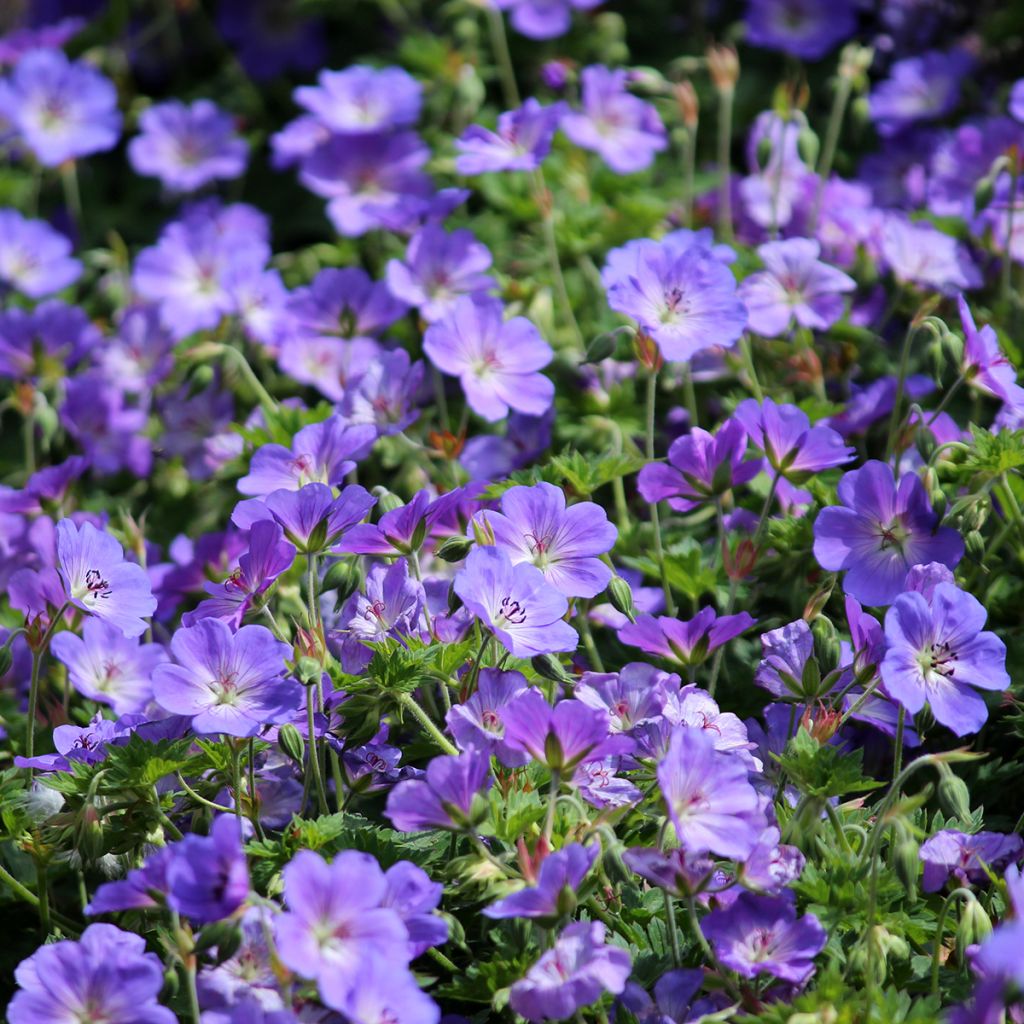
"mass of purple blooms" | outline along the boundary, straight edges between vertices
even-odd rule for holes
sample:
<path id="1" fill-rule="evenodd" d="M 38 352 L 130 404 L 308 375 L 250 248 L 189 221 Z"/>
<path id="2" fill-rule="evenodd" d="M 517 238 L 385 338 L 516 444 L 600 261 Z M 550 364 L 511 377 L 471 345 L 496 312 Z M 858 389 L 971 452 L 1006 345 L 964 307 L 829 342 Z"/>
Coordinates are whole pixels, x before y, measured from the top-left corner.
<path id="1" fill-rule="evenodd" d="M 0 998 L 9 1024 L 711 1024 L 1024 1024 L 1024 387 L 1017 377 L 1024 350 L 1024 21 L 1016 4 L 834 0 L 393 0 L 364 4 L 236 0 L 153 3 L 41 0 L 0 10 L 0 681 Z"/>

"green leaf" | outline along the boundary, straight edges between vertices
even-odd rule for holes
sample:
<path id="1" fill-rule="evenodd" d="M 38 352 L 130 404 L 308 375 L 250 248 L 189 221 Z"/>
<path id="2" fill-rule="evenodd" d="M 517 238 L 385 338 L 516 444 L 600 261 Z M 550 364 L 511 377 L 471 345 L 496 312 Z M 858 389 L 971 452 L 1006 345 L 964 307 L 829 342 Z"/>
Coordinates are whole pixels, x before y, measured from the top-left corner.
<path id="1" fill-rule="evenodd" d="M 789 742 L 782 755 L 774 755 L 793 783 L 803 793 L 825 799 L 878 788 L 882 783 L 872 779 L 865 778 L 862 772 L 862 749 L 845 754 L 833 746 L 821 744 L 802 726 L 797 734 Z"/>

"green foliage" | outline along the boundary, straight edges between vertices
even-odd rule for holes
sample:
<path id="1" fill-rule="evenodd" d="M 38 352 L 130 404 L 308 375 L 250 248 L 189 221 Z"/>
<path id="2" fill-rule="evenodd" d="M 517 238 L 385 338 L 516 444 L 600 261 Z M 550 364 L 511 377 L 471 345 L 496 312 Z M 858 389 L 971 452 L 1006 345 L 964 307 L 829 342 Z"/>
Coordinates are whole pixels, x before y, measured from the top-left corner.
<path id="1" fill-rule="evenodd" d="M 796 735 L 789 741 L 783 754 L 774 756 L 795 786 L 802 792 L 820 798 L 831 798 L 878 788 L 882 783 L 864 776 L 862 770 L 863 751 L 859 749 L 843 754 L 838 747 L 826 744 L 822 745 L 802 726 Z"/>

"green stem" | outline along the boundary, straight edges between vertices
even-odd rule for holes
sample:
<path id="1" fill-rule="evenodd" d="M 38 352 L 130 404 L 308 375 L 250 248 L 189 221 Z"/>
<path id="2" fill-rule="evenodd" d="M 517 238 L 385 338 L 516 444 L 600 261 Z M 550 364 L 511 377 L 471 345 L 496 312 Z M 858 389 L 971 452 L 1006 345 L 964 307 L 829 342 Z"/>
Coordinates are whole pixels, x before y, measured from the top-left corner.
<path id="1" fill-rule="evenodd" d="M 42 637 L 38 646 L 33 652 L 28 710 L 26 745 L 26 757 L 30 758 L 34 756 L 34 740 L 35 724 L 37 715 L 40 685 L 40 670 L 52 637 L 58 626 L 63 621 L 63 616 L 69 606 L 70 602 L 65 602 L 54 616 Z"/>
<path id="2" fill-rule="evenodd" d="M 314 688 L 308 684 L 306 688 L 307 720 L 308 739 L 307 744 L 308 769 L 307 786 L 312 779 L 312 787 L 316 792 L 319 809 L 322 815 L 328 814 L 328 805 L 321 772 L 315 733 L 315 707 Z"/>
<path id="3" fill-rule="evenodd" d="M 773 476 L 770 488 L 761 512 L 755 532 L 753 536 L 753 544 L 755 549 L 759 548 L 760 541 L 767 526 L 769 515 L 776 493 L 779 482 L 781 478 L 781 471 L 777 470 Z"/>
<path id="4" fill-rule="evenodd" d="M 655 555 L 665 599 L 666 611 L 671 618 L 676 615 L 676 608 L 665 569 L 665 560 L 662 542 L 658 502 L 651 502 L 649 508 L 654 537 Z M 645 451 L 648 461 L 654 461 L 654 435 L 658 371 L 653 369 L 648 372 L 646 388 L 646 418 Z"/>
<path id="5" fill-rule="evenodd" d="M 273 415 L 277 408 L 277 402 L 268 392 L 251 367 L 243 352 L 228 344 L 220 344 L 220 353 L 225 359 L 233 361 L 249 385 L 256 394 L 259 402 L 265 413 Z"/>
<path id="6" fill-rule="evenodd" d="M 682 960 L 674 905 L 672 897 L 667 889 L 663 889 L 666 919 L 666 926 L 669 936 L 673 967 L 678 968 L 682 966 Z"/>
<path id="7" fill-rule="evenodd" d="M 396 698 L 401 707 L 413 715 L 435 742 L 446 754 L 456 755 L 460 752 L 443 734 L 424 711 L 408 693 L 399 693 Z"/>
<path id="8" fill-rule="evenodd" d="M 695 190 L 696 138 L 696 125 L 692 130 L 687 129 L 683 145 L 684 195 L 684 222 L 686 227 L 693 228 L 693 209 Z"/>
<path id="9" fill-rule="evenodd" d="M 975 900 L 974 893 L 964 887 L 960 887 L 952 891 L 943 903 L 936 922 L 935 945 L 932 957 L 931 976 L 931 994 L 936 998 L 939 994 L 939 984 L 940 958 L 945 921 L 952 903 L 958 899 Z"/>
<path id="10" fill-rule="evenodd" d="M 561 775 L 559 770 L 553 768 L 551 775 L 543 835 L 549 844 L 553 833 L 558 795 L 561 784 Z"/>
<path id="11" fill-rule="evenodd" d="M 38 909 L 40 904 L 40 899 L 12 875 L 0 864 L 0 881 L 4 884 L 21 900 Z M 73 922 L 56 913 L 52 913 L 49 918 L 69 935 L 77 935 L 80 930 Z"/>
<path id="12" fill-rule="evenodd" d="M 260 820 L 258 811 L 259 805 L 257 794 L 255 772 L 255 738 L 249 737 L 247 747 L 247 764 L 248 786 L 250 813 L 249 817 L 257 836 L 261 840 L 265 838 Z"/>
<path id="13" fill-rule="evenodd" d="M 565 281 L 560 258 L 555 230 L 552 196 L 546 184 L 542 169 L 538 167 L 534 172 L 535 201 L 541 215 L 546 251 L 550 268 L 558 295 L 566 318 L 572 330 L 580 352 L 584 352 L 586 347 L 583 335 L 577 320 Z"/>
<path id="14" fill-rule="evenodd" d="M 1003 263 L 1001 269 L 1001 283 L 1000 288 L 1001 300 L 1005 303 L 1010 301 L 1013 260 L 1011 250 L 1015 209 L 1018 187 L 1017 159 L 1014 159 L 1014 168 L 1011 174 L 1011 186 L 1007 218 L 1006 239 Z"/>
<path id="15" fill-rule="evenodd" d="M 430 947 L 427 951 L 428 955 L 433 959 L 441 966 L 452 973 L 458 975 L 461 973 L 458 967 L 446 956 L 434 947 Z"/>
<path id="16" fill-rule="evenodd" d="M 902 771 L 906 710 L 904 706 L 900 705 L 898 715 L 896 734 L 894 742 L 894 763 L 893 774 L 894 782 L 898 778 Z"/>
<path id="17" fill-rule="evenodd" d="M 750 338 L 744 333 L 739 340 L 739 349 L 742 361 L 749 377 L 751 387 L 758 402 L 763 401 L 764 395 L 756 371 L 753 359 Z"/>
<path id="18" fill-rule="evenodd" d="M 853 83 L 852 76 L 840 73 L 838 82 L 830 113 L 826 134 L 818 169 L 819 178 L 813 207 L 809 222 L 809 234 L 812 235 L 817 225 L 824 190 L 831 172 L 839 138 L 846 111 L 852 91 Z"/>
<path id="19" fill-rule="evenodd" d="M 590 627 L 586 609 L 581 607 L 576 616 L 576 621 L 587 655 L 596 671 L 603 673 L 605 670 Z"/>
<path id="20" fill-rule="evenodd" d="M 731 241 L 733 237 L 731 202 L 731 191 L 730 158 L 734 91 L 731 87 L 718 89 L 718 168 L 721 176 L 719 184 L 718 225 L 719 237 L 725 242 Z"/>
<path id="21" fill-rule="evenodd" d="M 684 400 L 689 416 L 691 430 L 695 428 L 699 427 L 699 419 L 697 402 L 691 366 L 687 363 L 683 369 L 683 382 Z"/>
<path id="22" fill-rule="evenodd" d="M 51 928 L 51 919 L 48 888 L 45 865 L 36 857 L 35 861 L 38 895 L 38 908 L 41 930 L 44 937 L 50 934 Z"/>
<path id="23" fill-rule="evenodd" d="M 502 11 L 493 4 L 489 3 L 485 6 L 493 54 L 500 74 L 505 103 L 507 109 L 518 108 L 521 102 L 517 84 L 514 65 L 511 56 Z"/>
<path id="24" fill-rule="evenodd" d="M 917 325 L 912 322 L 906 332 L 901 352 L 895 396 L 889 424 L 886 447 L 886 462 L 893 453 L 897 432 L 901 419 L 901 411 L 908 369 L 910 352 L 913 338 L 917 330 Z"/>
<path id="25" fill-rule="evenodd" d="M 184 779 L 180 773 L 176 773 L 176 777 L 177 781 L 184 791 L 194 800 L 200 804 L 220 813 L 233 813 L 233 809 L 224 805 L 219 804 L 203 797 L 193 789 Z M 105 810 L 110 811 L 109 805 Z"/>
<path id="26" fill-rule="evenodd" d="M 83 217 L 83 210 L 79 187 L 76 162 L 69 161 L 61 166 L 60 175 L 66 204 L 80 235 L 82 233 Z"/>
<path id="27" fill-rule="evenodd" d="M 24 453 L 24 459 L 26 467 L 26 474 L 30 476 L 36 470 L 35 447 L 35 421 L 31 412 L 24 415 L 22 430 Z"/>
<path id="28" fill-rule="evenodd" d="M 232 784 L 234 796 L 234 811 L 240 831 L 242 830 L 243 813 L 242 802 L 243 796 L 242 791 L 241 744 L 231 739 L 229 743 L 231 752 Z"/>
<path id="29" fill-rule="evenodd" d="M 962 373 L 946 392 L 943 397 L 939 405 L 931 414 L 926 423 L 926 427 L 930 427 L 941 413 L 945 410 L 951 400 L 965 382 L 965 378 Z"/>

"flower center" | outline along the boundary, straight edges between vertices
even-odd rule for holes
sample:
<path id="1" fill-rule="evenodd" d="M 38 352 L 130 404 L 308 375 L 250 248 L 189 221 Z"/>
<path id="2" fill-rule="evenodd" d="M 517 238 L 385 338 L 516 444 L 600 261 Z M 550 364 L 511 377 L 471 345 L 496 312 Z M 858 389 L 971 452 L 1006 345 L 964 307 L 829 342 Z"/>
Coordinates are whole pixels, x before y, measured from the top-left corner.
<path id="1" fill-rule="evenodd" d="M 98 569 L 93 568 L 87 571 L 84 578 L 84 584 L 74 589 L 72 596 L 89 604 L 93 604 L 100 599 L 109 599 L 112 593 L 110 585 Z"/>
<path id="2" fill-rule="evenodd" d="M 949 642 L 937 642 L 932 644 L 919 654 L 918 661 L 926 680 L 933 674 L 949 679 L 954 676 L 958 656 L 951 648 Z"/>
<path id="3" fill-rule="evenodd" d="M 516 625 L 523 624 L 526 620 L 527 615 L 525 606 L 510 596 L 505 596 L 500 603 L 500 610 L 497 617 L 498 623 L 504 622 Z"/>

